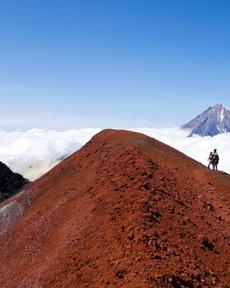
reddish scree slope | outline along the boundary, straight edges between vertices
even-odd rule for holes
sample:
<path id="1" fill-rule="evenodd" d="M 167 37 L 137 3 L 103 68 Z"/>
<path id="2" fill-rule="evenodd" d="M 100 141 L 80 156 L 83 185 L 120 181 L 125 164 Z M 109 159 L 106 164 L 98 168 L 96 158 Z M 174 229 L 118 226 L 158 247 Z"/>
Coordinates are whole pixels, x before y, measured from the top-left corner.
<path id="1" fill-rule="evenodd" d="M 71 156 L 40 179 L 30 185 L 23 191 L 0 207 L 0 216 L 5 219 L 0 228 L 0 284 L 1 288 L 52 287 L 93 287 L 97 288 L 110 287 L 140 288 L 145 287 L 230 287 L 230 218 L 229 214 L 230 198 L 230 177 L 220 172 L 209 171 L 202 165 L 166 145 L 144 135 L 125 131 L 105 130 L 97 135 L 79 151 Z"/>

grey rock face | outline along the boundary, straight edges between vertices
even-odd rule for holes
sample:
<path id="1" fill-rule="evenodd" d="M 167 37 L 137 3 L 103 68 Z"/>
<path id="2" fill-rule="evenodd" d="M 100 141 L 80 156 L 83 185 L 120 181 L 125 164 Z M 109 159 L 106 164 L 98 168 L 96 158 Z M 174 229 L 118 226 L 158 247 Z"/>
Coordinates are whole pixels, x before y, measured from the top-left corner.
<path id="1" fill-rule="evenodd" d="M 224 107 L 220 104 L 216 105 L 208 108 L 208 109 L 186 124 L 182 126 L 182 128 L 189 129 L 192 131 L 190 136 L 196 134 L 202 136 L 213 136 L 221 133 L 230 132 L 230 111 Z"/>

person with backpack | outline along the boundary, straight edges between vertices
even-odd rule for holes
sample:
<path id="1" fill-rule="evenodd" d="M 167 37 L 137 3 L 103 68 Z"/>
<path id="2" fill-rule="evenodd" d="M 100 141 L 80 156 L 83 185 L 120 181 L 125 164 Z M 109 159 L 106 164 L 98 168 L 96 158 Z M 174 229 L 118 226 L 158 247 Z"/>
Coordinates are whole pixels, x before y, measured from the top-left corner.
<path id="1" fill-rule="evenodd" d="M 218 166 L 217 168 L 219 161 L 219 156 L 217 152 L 217 149 L 214 149 L 214 151 L 212 155 L 212 160 L 213 170 L 217 170 Z"/>
<path id="2" fill-rule="evenodd" d="M 209 160 L 208 169 L 210 169 L 210 165 L 212 164 L 212 152 L 213 154 L 212 150 L 209 155 L 208 162 Z"/>
<path id="3" fill-rule="evenodd" d="M 217 170 L 218 169 L 219 157 L 218 152 L 217 154 L 217 149 L 213 149 L 215 150 L 212 152 L 210 152 L 209 158 L 208 160 L 210 161 L 208 167 L 208 169 L 210 169 L 210 165 L 212 165 L 213 170 Z"/>

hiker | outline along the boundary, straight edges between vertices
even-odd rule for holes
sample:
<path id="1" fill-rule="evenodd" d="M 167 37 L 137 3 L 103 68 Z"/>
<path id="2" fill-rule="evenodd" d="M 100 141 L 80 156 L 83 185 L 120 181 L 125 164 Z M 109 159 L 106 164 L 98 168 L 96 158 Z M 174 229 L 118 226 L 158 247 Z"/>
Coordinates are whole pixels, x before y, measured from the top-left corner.
<path id="1" fill-rule="evenodd" d="M 213 170 L 217 170 L 217 168 L 219 161 L 219 156 L 217 152 L 217 148 L 216 150 L 215 148 L 213 152 L 210 152 L 209 158 L 208 160 L 210 161 L 208 167 L 208 169 L 210 169 L 210 165 L 212 165 Z"/>
<path id="2" fill-rule="evenodd" d="M 210 165 L 212 164 L 212 156 L 213 152 L 211 151 L 209 155 L 208 162 L 209 160 L 208 169 L 210 169 Z"/>
<path id="3" fill-rule="evenodd" d="M 217 170 L 217 168 L 219 161 L 219 156 L 217 152 L 217 149 L 214 149 L 214 152 L 212 154 L 212 160 L 213 170 Z"/>

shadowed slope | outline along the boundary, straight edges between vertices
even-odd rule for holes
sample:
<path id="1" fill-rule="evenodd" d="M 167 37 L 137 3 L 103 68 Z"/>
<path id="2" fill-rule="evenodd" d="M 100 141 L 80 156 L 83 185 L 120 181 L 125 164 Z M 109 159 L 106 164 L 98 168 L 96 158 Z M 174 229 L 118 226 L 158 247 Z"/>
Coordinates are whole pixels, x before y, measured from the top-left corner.
<path id="1" fill-rule="evenodd" d="M 229 287 L 230 279 L 229 275 L 230 259 L 229 245 L 230 241 L 229 214 L 230 192 L 230 176 L 209 171 L 205 167 L 172 148 L 144 135 L 127 131 L 105 130 L 97 135 L 79 151 L 68 158 L 34 183 L 28 185 L 26 190 L 7 202 L 5 206 L 0 207 L 0 217 L 8 215 L 8 225 L 0 230 L 0 270 L 1 276 L 0 281 L 1 287 L 85 287 L 131 287 Z"/>
<path id="2" fill-rule="evenodd" d="M 14 195 L 27 184 L 28 184 L 28 180 L 26 179 L 21 175 L 17 173 L 13 173 L 7 165 L 3 164 L 5 163 L 0 162 L 0 202 L 1 202 L 13 196 Z"/>

